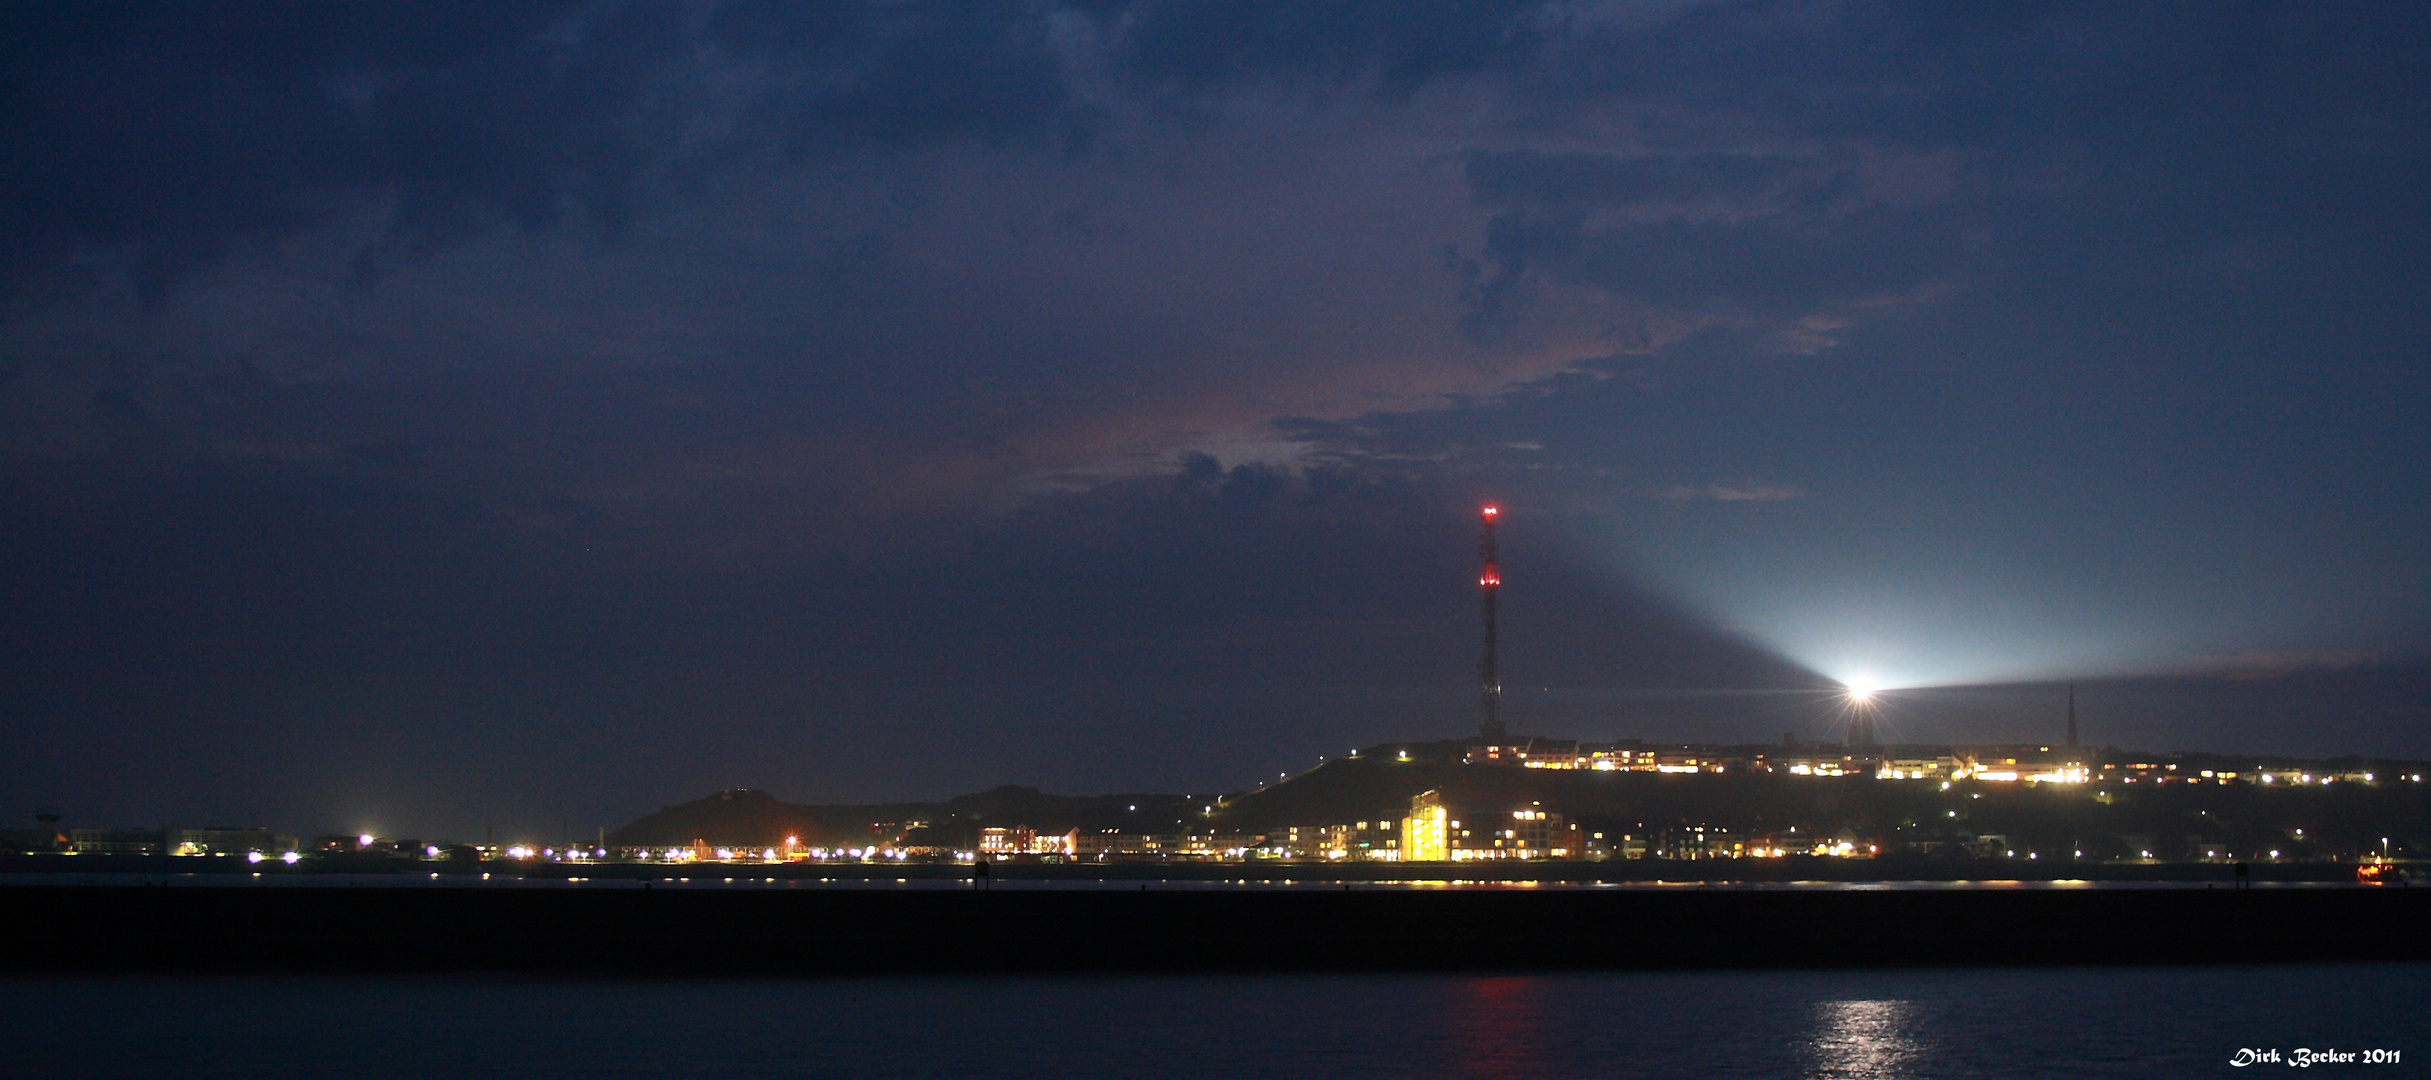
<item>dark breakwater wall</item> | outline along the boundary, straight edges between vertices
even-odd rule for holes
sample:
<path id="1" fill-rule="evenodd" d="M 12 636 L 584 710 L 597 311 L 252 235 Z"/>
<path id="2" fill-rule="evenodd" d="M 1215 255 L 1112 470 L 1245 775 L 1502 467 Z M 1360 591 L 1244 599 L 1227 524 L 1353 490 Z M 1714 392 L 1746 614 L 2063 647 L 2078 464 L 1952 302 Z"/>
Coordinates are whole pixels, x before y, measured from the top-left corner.
<path id="1" fill-rule="evenodd" d="M 2431 959 L 2431 888 L 1810 890 L 1626 889 L 1153 891 L 1071 890 L 484 889 L 17 886 L 0 887 L 0 968 L 15 970 L 521 971 L 614 974 L 831 974 L 1096 972 L 1608 970 L 1666 968 L 2239 963 Z"/>

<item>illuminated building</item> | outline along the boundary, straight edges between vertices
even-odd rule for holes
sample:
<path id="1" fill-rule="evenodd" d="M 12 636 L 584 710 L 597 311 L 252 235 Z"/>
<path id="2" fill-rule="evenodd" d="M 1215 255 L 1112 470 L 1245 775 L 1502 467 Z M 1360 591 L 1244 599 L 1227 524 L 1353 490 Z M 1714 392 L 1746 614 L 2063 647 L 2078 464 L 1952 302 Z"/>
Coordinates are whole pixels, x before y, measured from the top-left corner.
<path id="1" fill-rule="evenodd" d="M 1959 771 L 1952 777 L 1994 782 L 2057 783 L 2083 783 L 2093 778 L 2093 771 L 2087 767 L 2076 752 L 2064 749 L 2056 754 L 2051 747 L 1986 747 L 1958 749 Z"/>
<path id="2" fill-rule="evenodd" d="M 1793 836 L 1785 837 L 1777 833 L 1748 837 L 1740 851 L 1741 857 L 1760 859 L 1767 858 L 1779 858 L 1794 854 L 1808 854 L 1808 848 L 1797 846 L 1803 839 Z"/>
<path id="3" fill-rule="evenodd" d="M 1465 750 L 1464 763 L 1471 765 L 1518 765 L 1525 743 L 1504 743 L 1496 741 L 1471 743 Z"/>
<path id="4" fill-rule="evenodd" d="M 1770 772 L 1804 776 L 1871 776 L 1877 779 L 1946 781 L 1972 779 L 1994 782 L 2081 783 L 2092 778 L 2092 772 L 2075 753 L 2054 753 L 2050 747 L 1989 746 L 1985 747 L 1904 747 L 1877 755 L 1865 753 L 1775 755 L 1765 763 Z M 1928 756 L 1918 750 L 1941 750 Z"/>
<path id="5" fill-rule="evenodd" d="M 1544 811 L 1538 803 L 1511 810 L 1484 810 L 1449 806 L 1440 792 L 1431 790 L 1413 798 L 1410 816 L 1403 821 L 1400 850 L 1408 861 L 1457 861 L 1491 859 L 1578 858 L 1586 855 L 1586 839 L 1576 824 L 1555 813 Z"/>
<path id="6" fill-rule="evenodd" d="M 1401 827 L 1398 819 L 1378 819 L 1350 824 L 1337 824 L 1326 828 L 1318 854 L 1330 860 L 1371 861 L 1396 861 L 1400 854 Z"/>
<path id="7" fill-rule="evenodd" d="M 1209 858 L 1242 858 L 1258 841 L 1259 837 L 1237 833 L 1191 833 L 1180 836 L 1174 853 L 1186 856 Z"/>
<path id="8" fill-rule="evenodd" d="M 167 850 L 166 838 L 172 829 L 132 829 L 80 828 L 70 830 L 71 851 L 82 854 L 159 854 Z"/>
<path id="9" fill-rule="evenodd" d="M 1451 847 L 1451 809 L 1444 805 L 1439 792 L 1430 790 L 1413 798 L 1411 813 L 1403 822 L 1403 833 L 1400 846 L 1404 859 L 1410 861 L 1446 861 Z"/>
<path id="10" fill-rule="evenodd" d="M 168 849 L 175 855 L 241 855 L 251 853 L 276 853 L 297 849 L 296 838 L 276 835 L 268 828 L 247 828 L 215 827 L 195 829 L 183 829 L 172 826 L 166 830 Z"/>
<path id="11" fill-rule="evenodd" d="M 1036 837 L 1035 831 L 1025 826 L 1009 827 L 989 827 L 981 830 L 978 849 L 981 854 L 995 856 L 1018 854 L 1027 854 Z"/>
<path id="12" fill-rule="evenodd" d="M 1715 753 L 1691 748 L 1684 748 L 1680 750 L 1659 752 L 1655 757 L 1654 771 L 1665 773 L 1728 772 L 1728 763 Z"/>
<path id="13" fill-rule="evenodd" d="M 1586 851 L 1590 857 L 1630 860 L 1645 859 L 1649 853 L 1649 837 L 1642 833 L 1613 833 L 1597 832 L 1590 835 L 1586 842 Z"/>
<path id="14" fill-rule="evenodd" d="M 1653 771 L 1658 764 L 1658 753 L 1633 740 L 1606 747 L 1592 748 L 1587 754 L 1587 768 L 1599 771 Z"/>
<path id="15" fill-rule="evenodd" d="M 1180 843 L 1180 838 L 1141 833 L 1129 833 L 1118 830 L 1111 829 L 1093 833 L 1074 832 L 1070 852 L 1077 857 L 1092 857 L 1102 859 L 1112 856 L 1138 856 L 1167 854 Z"/>
<path id="16" fill-rule="evenodd" d="M 1862 775 L 1868 773 L 1868 764 L 1853 756 L 1842 755 L 1825 757 L 1778 757 L 1769 762 L 1773 771 L 1801 776 L 1827 776 Z"/>
<path id="17" fill-rule="evenodd" d="M 1901 780 L 1938 780 L 1951 779 L 1962 771 L 1963 763 L 1954 756 L 1887 758 L 1879 763 L 1874 773 L 1878 779 Z"/>
<path id="18" fill-rule="evenodd" d="M 1522 753 L 1521 764 L 1529 768 L 1576 769 L 1586 766 L 1589 759 L 1577 741 L 1534 739 Z"/>
<path id="19" fill-rule="evenodd" d="M 1589 767 L 1592 757 L 1576 740 L 1561 740 L 1528 738 L 1508 741 L 1483 741 L 1470 744 L 1466 749 L 1464 762 L 1473 765 L 1501 765 L 1531 768 L 1576 769 Z"/>
<path id="20" fill-rule="evenodd" d="M 1275 830 L 1253 850 L 1261 857 L 1294 859 L 1318 857 L 1327 845 L 1328 829 L 1321 826 L 1289 826 Z"/>
<path id="21" fill-rule="evenodd" d="M 210 827 L 189 829 L 169 824 L 157 829 L 75 829 L 70 831 L 70 850 L 80 853 L 102 854 L 243 855 L 254 853 L 279 854 L 299 847 L 295 837 L 277 835 L 267 828 Z M 355 838 L 348 837 L 349 851 Z"/>
<path id="22" fill-rule="evenodd" d="M 2302 785 L 2348 783 L 2376 783 L 2381 779 L 2377 770 L 2350 769 L 2341 771 L 2331 769 L 2286 765 L 2282 766 L 2262 766 L 2253 774 L 2261 783 Z M 2131 764 L 2117 767 L 2121 770 L 2117 775 L 2142 779 L 2160 779 L 2152 775 L 2153 766 L 2149 764 Z M 2420 781 L 2416 778 L 2397 774 L 2394 779 Z M 2228 773 L 2225 778 L 2233 778 L 2238 774 Z M 2104 778 L 2108 779 L 2112 774 L 2106 772 Z"/>
<path id="23" fill-rule="evenodd" d="M 1725 772 L 1745 767 L 1746 758 L 1729 755 L 1717 748 L 1687 747 L 1653 750 L 1633 741 L 1609 746 L 1592 746 L 1578 741 L 1541 738 L 1473 741 L 1465 747 L 1464 764 L 1564 770 L 1688 772 Z"/>
<path id="24" fill-rule="evenodd" d="M 1250 856 L 1264 838 L 1236 833 L 1131 833 L 1110 829 L 1097 832 L 1075 831 L 1070 833 L 1067 854 L 1080 858 L 1103 860 L 1118 857 L 1137 857 L 1242 858 Z"/>
<path id="25" fill-rule="evenodd" d="M 1697 860 L 1742 857 L 1746 852 L 1746 844 L 1743 839 L 1733 836 L 1728 828 L 1706 825 L 1693 825 L 1664 830 L 1657 842 L 1657 857 L 1679 860 Z"/>

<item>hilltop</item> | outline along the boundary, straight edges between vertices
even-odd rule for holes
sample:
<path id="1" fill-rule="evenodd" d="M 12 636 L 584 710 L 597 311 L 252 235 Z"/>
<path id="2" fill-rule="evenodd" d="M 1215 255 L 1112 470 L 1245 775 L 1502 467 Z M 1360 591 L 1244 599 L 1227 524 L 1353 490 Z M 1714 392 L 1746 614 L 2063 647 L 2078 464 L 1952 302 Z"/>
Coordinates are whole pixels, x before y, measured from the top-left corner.
<path id="1" fill-rule="evenodd" d="M 608 842 L 621 846 L 776 846 L 792 835 L 808 846 L 835 848 L 884 844 L 972 850 L 983 827 L 1024 827 L 1044 832 L 1277 834 L 1288 828 L 1399 820 L 1422 791 L 1442 791 L 1447 804 L 1493 814 L 1530 807 L 1569 818 L 1589 830 L 1632 835 L 1659 848 L 1666 835 L 1698 831 L 1755 847 L 1841 837 L 1881 846 L 1883 853 L 1960 852 L 2094 858 L 2234 857 L 2349 858 L 2385 851 L 2402 856 L 2431 849 L 2431 785 L 2388 773 L 2386 782 L 2284 785 L 2188 781 L 2051 784 L 1877 780 L 1867 776 L 1804 776 L 1762 772 L 1698 773 L 1532 769 L 1458 764 L 1459 742 L 1375 746 L 1257 790 L 1218 798 L 1167 794 L 1055 795 L 1013 785 L 933 803 L 796 805 L 761 791 L 737 789 L 663 809 L 611 833 Z"/>
<path id="2" fill-rule="evenodd" d="M 1200 808 L 1211 803 L 1176 794 L 1052 795 L 1031 787 L 1009 785 L 944 801 L 866 804 L 789 804 L 762 790 L 732 789 L 659 810 L 607 834 L 610 845 L 665 847 L 690 845 L 697 841 L 714 846 L 756 848 L 778 846 L 791 836 L 807 847 L 843 848 L 895 842 L 917 832 L 929 835 L 910 840 L 969 849 L 981 827 L 1022 826 L 1045 830 L 1174 831 L 1190 820 L 1203 820 Z"/>

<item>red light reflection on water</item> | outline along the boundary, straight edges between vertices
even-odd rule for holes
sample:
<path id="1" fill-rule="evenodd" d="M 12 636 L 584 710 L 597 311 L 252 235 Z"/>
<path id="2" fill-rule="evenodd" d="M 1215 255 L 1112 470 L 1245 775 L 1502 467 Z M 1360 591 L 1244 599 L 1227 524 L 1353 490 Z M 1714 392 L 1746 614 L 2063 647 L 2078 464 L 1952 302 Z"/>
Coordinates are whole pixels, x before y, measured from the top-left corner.
<path id="1" fill-rule="evenodd" d="M 1540 1051 L 1549 1035 L 1542 1029 L 1546 1008 L 1544 980 L 1521 976 L 1471 978 L 1463 982 L 1458 999 L 1458 1015 L 1453 1024 L 1458 1076 L 1507 1080 L 1523 1080 L 1544 1075 L 1550 1062 Z"/>

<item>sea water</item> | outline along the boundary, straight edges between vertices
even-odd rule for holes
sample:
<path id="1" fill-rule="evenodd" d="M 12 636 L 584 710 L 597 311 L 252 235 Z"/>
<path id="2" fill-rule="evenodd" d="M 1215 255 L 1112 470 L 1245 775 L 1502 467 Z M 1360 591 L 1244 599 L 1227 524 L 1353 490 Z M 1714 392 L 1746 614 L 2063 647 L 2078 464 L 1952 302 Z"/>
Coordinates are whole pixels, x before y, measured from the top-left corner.
<path id="1" fill-rule="evenodd" d="M 937 977 L 822 979 L 592 979 L 483 976 L 77 976 L 0 978 L 0 1075 L 38 1077 L 1087 1077 L 1834 1078 L 2276 1075 L 2302 1061 L 2337 1075 L 2417 1075 L 2431 1059 L 2431 964 L 2137 967 L 1445 976 Z"/>

